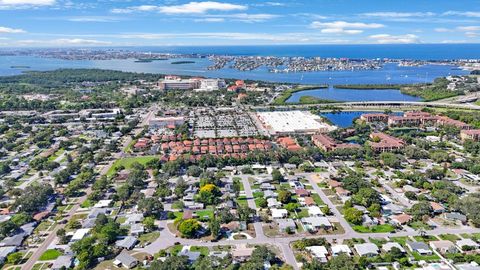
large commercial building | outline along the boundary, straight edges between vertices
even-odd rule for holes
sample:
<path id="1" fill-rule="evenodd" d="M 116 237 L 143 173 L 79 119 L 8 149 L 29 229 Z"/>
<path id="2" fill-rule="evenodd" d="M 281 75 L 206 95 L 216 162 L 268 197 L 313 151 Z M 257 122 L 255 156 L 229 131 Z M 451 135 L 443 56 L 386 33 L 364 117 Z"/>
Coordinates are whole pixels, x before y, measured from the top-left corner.
<path id="1" fill-rule="evenodd" d="M 263 127 L 272 135 L 285 135 L 302 133 L 300 134 L 312 134 L 329 132 L 337 128 L 322 121 L 324 120 L 319 116 L 306 111 L 275 111 L 273 112 L 259 112 L 256 114 Z"/>
<path id="2" fill-rule="evenodd" d="M 160 90 L 165 90 L 163 91 L 172 90 L 192 90 L 200 87 L 200 80 L 198 79 L 183 79 L 177 76 L 166 76 L 164 80 L 159 81 L 157 85 Z"/>
<path id="3" fill-rule="evenodd" d="M 226 86 L 226 82 L 222 79 L 201 79 L 200 82 L 200 87 L 194 90 L 198 92 L 207 91 L 216 91 L 222 88 L 225 88 Z"/>
<path id="4" fill-rule="evenodd" d="M 222 79 L 213 79 L 197 78 L 183 79 L 177 76 L 166 76 L 164 80 L 159 81 L 157 85 L 160 90 L 193 90 L 201 92 L 202 91 L 215 91 L 226 87 L 226 82 Z"/>
<path id="5" fill-rule="evenodd" d="M 149 123 L 150 128 L 156 129 L 163 128 L 174 128 L 182 125 L 186 122 L 184 117 L 162 117 L 160 118 L 155 118 L 150 120 Z"/>

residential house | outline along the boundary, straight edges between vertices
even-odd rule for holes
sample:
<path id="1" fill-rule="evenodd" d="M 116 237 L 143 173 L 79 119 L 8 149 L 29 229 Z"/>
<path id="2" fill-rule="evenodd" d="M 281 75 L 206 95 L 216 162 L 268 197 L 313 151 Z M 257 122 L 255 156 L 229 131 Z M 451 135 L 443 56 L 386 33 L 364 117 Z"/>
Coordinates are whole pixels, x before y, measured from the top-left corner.
<path id="1" fill-rule="evenodd" d="M 326 263 L 327 261 L 327 257 L 328 253 L 327 249 L 323 246 L 308 246 L 310 247 L 306 247 L 306 250 L 310 252 L 312 255 L 314 257 L 320 261 L 321 262 Z"/>
<path id="2" fill-rule="evenodd" d="M 130 269 L 136 267 L 138 264 L 138 260 L 136 259 L 132 256 L 125 250 L 123 250 L 120 254 L 116 256 L 113 262 L 113 264 L 117 266 L 118 267 L 122 266 L 128 269 Z"/>
<path id="3" fill-rule="evenodd" d="M 278 209 L 275 208 L 271 209 L 271 214 L 273 219 L 282 219 L 287 217 L 288 215 L 288 211 L 285 209 Z"/>
<path id="4" fill-rule="evenodd" d="M 455 253 L 459 251 L 453 242 L 446 240 L 441 240 L 437 241 L 432 241 L 428 244 L 434 249 L 437 250 L 441 253 L 444 254 L 451 253 Z"/>
<path id="5" fill-rule="evenodd" d="M 331 229 L 332 227 L 332 225 L 328 219 L 329 218 L 323 217 L 306 217 L 301 220 L 307 230 L 315 231 L 321 229 Z"/>
<path id="6" fill-rule="evenodd" d="M 284 232 L 288 230 L 294 231 L 296 229 L 296 225 L 293 219 L 276 219 L 275 222 L 277 223 L 278 227 L 281 232 Z"/>
<path id="7" fill-rule="evenodd" d="M 308 208 L 308 212 L 309 216 L 314 216 L 312 217 L 319 216 L 324 216 L 324 214 L 321 209 L 317 206 L 309 206 Z"/>
<path id="8" fill-rule="evenodd" d="M 137 244 L 138 240 L 136 237 L 132 236 L 128 236 L 123 239 L 116 241 L 115 245 L 118 247 L 127 249 L 128 250 L 132 249 L 136 244 Z"/>
<path id="9" fill-rule="evenodd" d="M 232 257 L 235 262 L 244 262 L 248 260 L 251 256 L 255 248 L 249 247 L 251 248 L 246 247 L 246 245 L 238 245 L 232 252 Z"/>
<path id="10" fill-rule="evenodd" d="M 383 251 L 388 253 L 389 252 L 393 249 L 391 248 L 397 248 L 403 253 L 405 253 L 405 250 L 399 243 L 395 242 L 389 242 L 382 245 L 382 249 Z"/>
<path id="11" fill-rule="evenodd" d="M 411 216 L 407 214 L 400 214 L 398 215 L 392 216 L 390 222 L 391 223 L 395 225 L 403 225 L 407 224 L 413 219 L 412 216 Z"/>
<path id="12" fill-rule="evenodd" d="M 73 259 L 74 258 L 70 255 L 61 255 L 63 256 L 59 256 L 53 263 L 50 268 L 51 270 L 55 270 L 70 269 L 72 265 Z"/>
<path id="13" fill-rule="evenodd" d="M 419 253 L 421 255 L 430 255 L 432 254 L 432 250 L 430 249 L 428 245 L 422 242 L 406 241 L 406 243 L 405 244 L 410 251 Z"/>
<path id="14" fill-rule="evenodd" d="M 359 256 L 364 256 L 371 257 L 375 256 L 379 254 L 378 246 L 372 243 L 364 243 L 362 244 L 355 244 L 354 247 L 355 250 Z"/>
<path id="15" fill-rule="evenodd" d="M 464 215 L 460 213 L 456 212 L 451 212 L 447 213 L 444 213 L 444 218 L 451 221 L 459 221 L 463 224 L 465 224 L 467 221 L 467 217 Z"/>
<path id="16" fill-rule="evenodd" d="M 480 248 L 480 245 L 476 242 L 471 239 L 467 238 L 456 241 L 456 244 L 462 251 L 477 250 Z"/>
<path id="17" fill-rule="evenodd" d="M 346 254 L 350 256 L 351 254 L 352 256 L 352 252 L 351 249 L 347 246 L 349 245 L 338 244 L 336 245 L 332 245 L 331 248 L 332 256 L 335 257 L 341 254 Z"/>

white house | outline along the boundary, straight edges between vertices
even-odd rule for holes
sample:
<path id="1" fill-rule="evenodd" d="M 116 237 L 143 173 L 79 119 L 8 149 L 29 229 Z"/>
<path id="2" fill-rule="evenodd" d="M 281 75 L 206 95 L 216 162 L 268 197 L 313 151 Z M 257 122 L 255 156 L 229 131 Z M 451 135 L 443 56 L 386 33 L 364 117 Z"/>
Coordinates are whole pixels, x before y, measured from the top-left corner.
<path id="1" fill-rule="evenodd" d="M 288 215 L 288 211 L 285 209 L 279 209 L 273 208 L 275 209 L 271 209 L 272 218 L 275 219 L 279 219 L 286 218 Z"/>
<path id="2" fill-rule="evenodd" d="M 328 253 L 327 249 L 323 246 L 310 246 L 305 248 L 316 258 L 321 262 L 327 262 L 327 257 Z"/>

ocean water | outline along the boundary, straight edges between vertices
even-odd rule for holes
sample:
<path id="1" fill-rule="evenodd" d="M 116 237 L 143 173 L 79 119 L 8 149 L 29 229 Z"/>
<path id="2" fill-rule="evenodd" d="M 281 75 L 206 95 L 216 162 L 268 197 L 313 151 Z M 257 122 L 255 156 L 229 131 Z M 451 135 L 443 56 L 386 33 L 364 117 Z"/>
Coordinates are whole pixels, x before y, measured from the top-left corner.
<path id="1" fill-rule="evenodd" d="M 345 112 L 338 112 L 322 113 L 319 115 L 326 118 L 329 120 L 335 125 L 339 127 L 344 128 L 352 126 L 353 122 L 356 118 L 359 118 L 362 114 L 367 113 L 384 113 L 380 111 L 375 112 L 371 111 L 347 111 Z M 402 115 L 402 113 L 392 113 L 395 115 Z"/>
<path id="2" fill-rule="evenodd" d="M 480 58 L 480 44 L 387 44 L 375 45 L 371 44 L 369 45 L 272 45 L 250 46 L 174 46 L 124 48 L 144 51 L 187 54 L 192 53 L 204 54 L 233 55 L 259 55 L 282 56 L 295 56 L 312 57 L 316 56 L 325 57 L 370 58 L 413 59 L 429 60 L 450 59 L 476 59 Z"/>
<path id="3" fill-rule="evenodd" d="M 400 90 L 394 89 L 380 89 L 382 90 L 374 89 L 336 89 L 332 87 L 324 89 L 307 90 L 294 93 L 292 95 L 286 102 L 298 102 L 302 96 L 311 96 L 323 99 L 341 101 L 421 101 L 421 98 L 408 95 L 401 93 Z"/>
<path id="4" fill-rule="evenodd" d="M 179 59 L 138 63 L 134 59 L 116 60 L 82 60 L 76 61 L 26 56 L 0 56 L 0 76 L 16 75 L 29 70 L 37 70 L 44 71 L 62 68 L 94 68 L 136 72 L 198 76 L 218 78 L 226 78 L 260 80 L 266 81 L 311 84 L 327 84 L 331 86 L 338 84 L 397 84 L 426 83 L 443 76 L 468 74 L 468 72 L 453 66 L 441 65 L 429 65 L 417 67 L 400 67 L 395 64 L 387 64 L 382 69 L 374 70 L 348 71 L 330 71 L 287 73 L 270 73 L 267 68 L 261 68 L 251 71 L 240 71 L 227 67 L 220 70 L 206 70 L 212 63 L 206 58 Z M 120 48 L 132 50 L 182 54 L 255 55 L 321 57 L 374 58 L 409 59 L 453 59 L 480 58 L 480 44 L 449 44 L 421 45 L 326 45 L 228 46 L 190 47 L 142 47 Z M 322 98 L 346 101 L 373 100 L 419 100 L 416 98 L 402 94 L 397 90 L 383 90 L 367 91 L 330 89 L 316 90 L 295 93 L 289 101 L 298 101 L 301 95 L 308 94 Z M 186 60 L 196 62 L 190 64 L 172 65 L 172 61 Z M 29 66 L 29 69 L 18 69 L 11 66 Z"/>

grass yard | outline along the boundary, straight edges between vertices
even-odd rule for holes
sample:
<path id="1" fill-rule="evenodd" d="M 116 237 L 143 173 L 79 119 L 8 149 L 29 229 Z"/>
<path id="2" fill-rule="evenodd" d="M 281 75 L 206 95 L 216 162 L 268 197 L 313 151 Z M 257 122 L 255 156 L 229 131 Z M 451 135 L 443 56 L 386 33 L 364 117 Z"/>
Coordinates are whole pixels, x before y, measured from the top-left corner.
<path id="1" fill-rule="evenodd" d="M 432 241 L 436 241 L 439 239 L 436 237 L 431 235 L 428 235 L 424 236 L 414 236 L 414 238 L 416 241 L 428 243 Z"/>
<path id="2" fill-rule="evenodd" d="M 259 198 L 264 196 L 264 193 L 260 191 L 256 191 L 258 192 L 254 192 L 253 195 L 254 198 Z"/>
<path id="3" fill-rule="evenodd" d="M 335 194 L 335 192 L 330 189 L 322 189 L 322 190 L 326 196 L 334 196 Z"/>
<path id="4" fill-rule="evenodd" d="M 205 210 L 201 210 L 195 211 L 195 214 L 201 219 L 202 219 L 207 216 L 208 218 L 208 219 L 212 220 L 214 216 L 214 212 L 213 209 L 203 209 Z"/>
<path id="5" fill-rule="evenodd" d="M 457 235 L 451 234 L 442 234 L 438 236 L 443 240 L 448 240 L 454 242 L 458 240 L 460 240 L 460 239 Z"/>
<path id="6" fill-rule="evenodd" d="M 412 228 L 416 230 L 421 230 L 419 229 L 427 230 L 431 229 L 429 225 L 424 223 L 420 221 L 414 221 L 416 222 L 412 222 L 408 225 Z"/>
<path id="7" fill-rule="evenodd" d="M 244 191 L 244 187 L 243 183 L 242 178 L 238 177 L 234 177 L 231 179 L 236 180 L 238 180 L 240 184 L 240 191 Z"/>
<path id="8" fill-rule="evenodd" d="M 131 168 L 132 164 L 136 162 L 140 163 L 140 164 L 144 165 L 150 161 L 159 157 L 153 156 L 142 156 L 140 157 L 132 157 L 124 158 L 116 160 L 113 164 L 109 169 L 107 173 L 107 176 L 112 176 L 115 172 L 115 168 L 122 166 L 126 168 L 127 169 Z"/>
<path id="9" fill-rule="evenodd" d="M 364 233 L 389 233 L 395 231 L 395 229 L 392 225 L 388 224 L 381 224 L 383 225 L 378 225 L 370 227 L 366 227 L 359 225 L 351 227 L 357 232 Z"/>
<path id="10" fill-rule="evenodd" d="M 138 241 L 139 239 L 140 244 L 147 244 L 151 243 L 157 239 L 160 235 L 160 232 L 151 232 L 149 233 L 143 234 L 139 236 Z"/>
<path id="11" fill-rule="evenodd" d="M 472 233 L 474 234 L 470 234 L 468 238 L 472 238 L 471 239 L 478 242 L 479 240 L 480 242 L 480 233 Z"/>
<path id="12" fill-rule="evenodd" d="M 420 261 L 423 260 L 428 262 L 431 261 L 438 261 L 440 259 L 438 255 L 434 254 L 430 255 L 424 255 L 426 256 L 421 255 L 417 252 L 413 252 L 412 255 L 415 259 L 416 261 Z"/>
<path id="13" fill-rule="evenodd" d="M 246 196 L 239 196 L 237 200 L 237 204 L 243 206 L 247 206 L 248 204 Z"/>
<path id="14" fill-rule="evenodd" d="M 50 250 L 46 250 L 40 257 L 39 260 L 41 261 L 45 261 L 54 260 L 58 258 L 58 257 L 62 255 L 62 252 L 59 251 L 55 249 L 48 249 Z"/>
<path id="15" fill-rule="evenodd" d="M 325 205 L 325 204 L 318 194 L 316 193 L 312 193 L 311 196 L 314 201 L 317 205 L 318 206 L 320 206 Z"/>
<path id="16" fill-rule="evenodd" d="M 199 252 L 204 256 L 208 256 L 209 252 L 209 251 L 208 247 L 192 246 L 190 247 L 190 251 L 195 252 Z"/>
<path id="17" fill-rule="evenodd" d="M 405 246 L 407 240 L 408 242 L 409 238 L 407 237 L 391 237 L 390 239 L 395 242 L 399 243 L 400 245 Z"/>
<path id="18" fill-rule="evenodd" d="M 369 238 L 369 240 L 372 244 L 373 243 L 379 247 L 380 247 L 384 244 L 387 243 L 387 240 L 383 238 Z"/>
<path id="19" fill-rule="evenodd" d="M 48 161 L 52 162 L 53 161 L 56 159 L 65 152 L 65 149 L 61 148 L 52 155 L 48 158 Z"/>
<path id="20" fill-rule="evenodd" d="M 175 255 L 176 255 L 183 249 L 183 245 L 175 245 L 169 248 L 170 254 Z"/>

